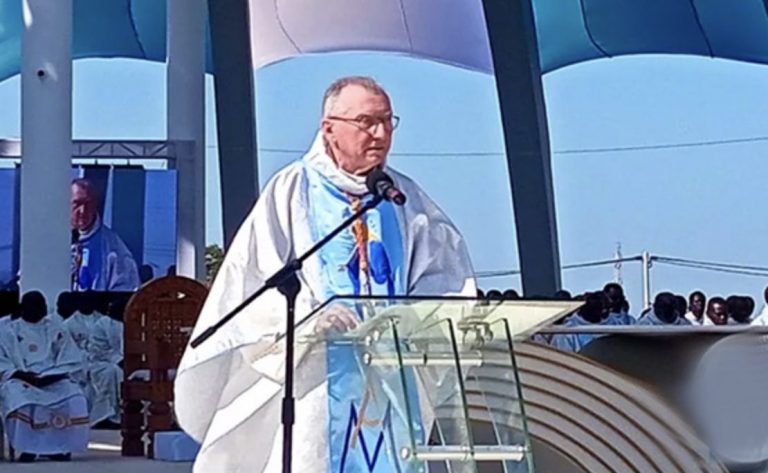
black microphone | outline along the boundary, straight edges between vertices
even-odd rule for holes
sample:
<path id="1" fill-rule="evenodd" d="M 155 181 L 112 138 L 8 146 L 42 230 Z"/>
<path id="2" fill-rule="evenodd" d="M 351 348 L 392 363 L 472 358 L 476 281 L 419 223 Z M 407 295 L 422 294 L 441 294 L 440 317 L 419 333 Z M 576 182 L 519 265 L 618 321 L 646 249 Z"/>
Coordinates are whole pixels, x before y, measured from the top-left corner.
<path id="1" fill-rule="evenodd" d="M 379 196 L 400 206 L 404 205 L 406 201 L 406 196 L 398 189 L 395 186 L 392 178 L 379 168 L 374 168 L 368 175 L 366 179 L 366 185 L 369 191 L 373 194 Z"/>

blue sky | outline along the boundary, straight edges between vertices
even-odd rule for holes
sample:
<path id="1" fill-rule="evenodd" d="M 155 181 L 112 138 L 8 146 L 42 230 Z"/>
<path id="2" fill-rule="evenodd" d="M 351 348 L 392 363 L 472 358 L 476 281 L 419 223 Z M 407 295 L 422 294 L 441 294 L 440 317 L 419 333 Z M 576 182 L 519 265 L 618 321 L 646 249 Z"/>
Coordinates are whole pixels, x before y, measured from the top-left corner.
<path id="1" fill-rule="evenodd" d="M 626 257 L 647 250 L 661 255 L 768 267 L 768 249 L 764 244 L 768 224 L 763 204 L 768 201 L 768 140 L 747 143 L 622 152 L 562 153 L 573 150 L 768 137 L 768 67 L 707 58 L 678 56 L 634 56 L 585 62 L 544 76 L 550 131 L 562 263 L 566 264 L 611 258 L 619 241 Z M 342 74 L 374 75 L 389 91 L 402 122 L 395 136 L 391 165 L 415 178 L 452 218 L 466 236 L 477 271 L 517 269 L 514 222 L 494 82 L 492 76 L 397 55 L 346 53 L 302 57 L 276 64 L 256 72 L 259 147 L 278 151 L 262 151 L 259 161 L 262 181 L 306 149 L 316 130 L 322 93 L 327 84 Z M 75 138 L 163 139 L 165 133 L 164 76 L 163 65 L 129 60 L 81 60 L 75 62 L 74 131 Z M 653 291 L 668 289 L 685 293 L 699 287 L 709 294 L 749 293 L 759 299 L 767 280 L 658 265 L 652 269 Z M 208 174 L 207 241 L 221 242 L 221 234 L 212 85 L 209 77 L 207 104 Z M 20 136 L 19 77 L 0 83 L 0 137 Z M 614 277 L 613 267 L 564 272 L 564 287 L 576 292 L 600 286 Z M 623 266 L 623 278 L 634 308 L 641 304 L 640 264 L 628 263 Z M 517 277 L 480 280 L 484 288 L 520 286 Z"/>

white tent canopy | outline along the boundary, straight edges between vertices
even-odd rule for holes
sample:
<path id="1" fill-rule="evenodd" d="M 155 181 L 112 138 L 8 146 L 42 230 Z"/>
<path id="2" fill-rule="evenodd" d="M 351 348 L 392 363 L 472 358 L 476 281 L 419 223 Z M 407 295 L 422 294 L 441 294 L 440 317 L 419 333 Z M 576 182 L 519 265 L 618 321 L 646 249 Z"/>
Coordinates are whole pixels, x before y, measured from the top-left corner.
<path id="1" fill-rule="evenodd" d="M 493 69 L 483 9 L 480 0 L 337 0 L 330 2 L 311 0 L 250 0 L 251 41 L 254 67 L 258 67 L 302 54 L 350 50 L 384 51 L 407 54 L 490 73 Z"/>

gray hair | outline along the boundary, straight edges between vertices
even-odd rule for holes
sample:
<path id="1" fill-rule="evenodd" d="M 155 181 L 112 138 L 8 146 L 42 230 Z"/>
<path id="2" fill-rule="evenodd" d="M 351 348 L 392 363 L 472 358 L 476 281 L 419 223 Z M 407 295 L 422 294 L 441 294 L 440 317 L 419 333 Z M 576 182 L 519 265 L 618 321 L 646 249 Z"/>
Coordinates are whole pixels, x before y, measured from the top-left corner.
<path id="1" fill-rule="evenodd" d="M 389 97 L 384 88 L 372 78 L 367 76 L 346 76 L 336 80 L 326 89 L 323 100 L 323 108 L 322 112 L 324 117 L 330 115 L 341 92 L 345 88 L 349 86 L 359 86 L 373 93 Z"/>
<path id="2" fill-rule="evenodd" d="M 86 192 L 91 199 L 97 199 L 100 197 L 98 189 L 95 186 L 92 181 L 86 178 L 76 178 L 71 181 L 71 186 L 76 186 L 80 188 Z"/>

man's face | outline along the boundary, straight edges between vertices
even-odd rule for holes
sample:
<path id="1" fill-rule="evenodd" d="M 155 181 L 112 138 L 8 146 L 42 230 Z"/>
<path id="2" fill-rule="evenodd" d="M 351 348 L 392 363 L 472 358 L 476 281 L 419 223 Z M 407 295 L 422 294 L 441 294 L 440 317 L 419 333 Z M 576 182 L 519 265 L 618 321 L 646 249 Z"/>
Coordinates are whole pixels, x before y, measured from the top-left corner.
<path id="1" fill-rule="evenodd" d="M 623 312 L 624 298 L 623 291 L 619 288 L 611 286 L 613 287 L 609 287 L 605 294 L 607 296 L 610 312 Z"/>
<path id="2" fill-rule="evenodd" d="M 95 199 L 90 195 L 86 189 L 74 183 L 71 187 L 71 211 L 70 218 L 72 228 L 82 231 L 86 230 L 92 226 L 96 217 L 97 209 Z"/>
<path id="3" fill-rule="evenodd" d="M 691 298 L 689 310 L 693 313 L 699 317 L 704 313 L 705 307 L 705 299 L 700 294 L 696 294 Z"/>
<path id="4" fill-rule="evenodd" d="M 357 175 L 364 175 L 374 168 L 384 164 L 391 145 L 393 129 L 392 112 L 389 100 L 385 95 L 378 94 L 355 84 L 342 89 L 329 116 L 324 117 L 322 124 L 322 131 L 338 166 L 345 171 Z"/>
<path id="5" fill-rule="evenodd" d="M 719 303 L 715 303 L 710 305 L 707 311 L 707 315 L 712 322 L 716 325 L 725 325 L 727 322 L 727 309 L 725 304 Z"/>

